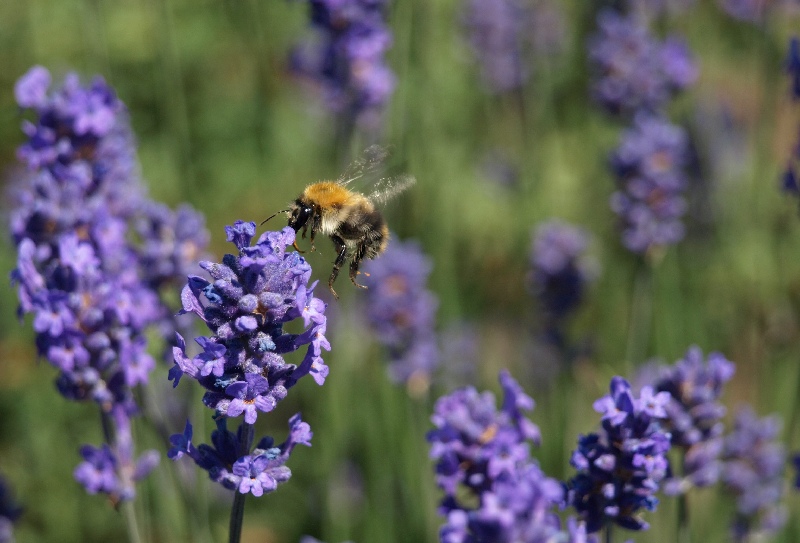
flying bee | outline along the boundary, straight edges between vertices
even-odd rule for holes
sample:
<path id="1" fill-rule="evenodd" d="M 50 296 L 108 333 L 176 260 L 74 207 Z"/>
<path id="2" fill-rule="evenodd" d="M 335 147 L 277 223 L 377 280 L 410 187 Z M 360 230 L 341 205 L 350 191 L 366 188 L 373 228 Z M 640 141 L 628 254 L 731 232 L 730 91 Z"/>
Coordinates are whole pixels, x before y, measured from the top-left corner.
<path id="1" fill-rule="evenodd" d="M 279 211 L 261 223 L 263 224 L 280 213 L 287 213 L 288 225 L 297 232 L 302 230 L 302 239 L 306 238 L 307 232 L 310 228 L 311 251 L 315 250 L 314 242 L 316 234 L 320 233 L 331 238 L 337 255 L 329 278 L 328 285 L 334 297 L 339 299 L 333 285 L 344 262 L 350 259 L 349 276 L 354 285 L 361 288 L 368 288 L 356 281 L 362 259 L 374 259 L 385 250 L 389 240 L 389 232 L 386 222 L 377 207 L 399 194 L 415 183 L 413 175 L 403 175 L 378 179 L 366 195 L 347 187 L 351 182 L 375 171 L 384 161 L 389 154 L 387 149 L 374 144 L 365 150 L 362 156 L 353 162 L 336 181 L 322 181 L 308 185 L 298 197 L 287 209 Z M 296 239 L 293 245 L 296 250 L 300 251 Z"/>

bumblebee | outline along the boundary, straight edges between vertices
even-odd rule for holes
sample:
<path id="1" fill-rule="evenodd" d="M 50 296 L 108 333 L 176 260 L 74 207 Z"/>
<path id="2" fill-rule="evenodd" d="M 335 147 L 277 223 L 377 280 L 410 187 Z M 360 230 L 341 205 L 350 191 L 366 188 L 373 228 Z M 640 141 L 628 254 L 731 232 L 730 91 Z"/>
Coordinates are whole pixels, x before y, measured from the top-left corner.
<path id="1" fill-rule="evenodd" d="M 367 195 L 348 188 L 348 184 L 372 172 L 380 166 L 388 155 L 388 150 L 379 146 L 372 146 L 365 151 L 362 157 L 352 163 L 336 181 L 322 181 L 308 185 L 295 201 L 286 209 L 278 212 L 261 223 L 263 224 L 280 213 L 287 213 L 288 225 L 297 232 L 302 230 L 302 239 L 310 231 L 311 252 L 315 250 L 314 242 L 316 234 L 320 233 L 331 238 L 337 255 L 327 284 L 334 297 L 339 298 L 333 287 L 341 268 L 350 259 L 349 276 L 354 285 L 361 288 L 368 288 L 356 281 L 362 259 L 374 259 L 385 250 L 389 240 L 388 227 L 377 206 L 399 194 L 415 183 L 415 178 L 411 174 L 379 179 Z M 303 253 L 294 240 L 294 248 Z"/>

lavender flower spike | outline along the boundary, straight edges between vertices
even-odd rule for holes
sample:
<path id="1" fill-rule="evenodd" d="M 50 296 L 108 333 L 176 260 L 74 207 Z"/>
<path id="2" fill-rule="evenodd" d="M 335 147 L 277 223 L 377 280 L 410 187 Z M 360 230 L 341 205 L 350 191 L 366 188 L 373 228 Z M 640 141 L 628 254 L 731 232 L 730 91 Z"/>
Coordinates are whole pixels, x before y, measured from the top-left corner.
<path id="1" fill-rule="evenodd" d="M 594 266 L 586 257 L 585 253 L 589 242 L 589 235 L 585 230 L 562 221 L 555 219 L 541 224 L 535 229 L 531 254 L 531 270 L 529 276 L 530 287 L 538 299 L 549 321 L 549 326 L 557 328 L 561 320 L 574 310 L 582 301 L 586 285 L 594 278 Z"/>
<path id="2" fill-rule="evenodd" d="M 395 76 L 385 62 L 385 55 L 392 44 L 392 34 L 385 21 L 386 0 L 308 0 L 311 13 L 311 24 L 317 33 L 316 40 L 298 47 L 292 56 L 292 64 L 296 72 L 318 82 L 324 91 L 326 104 L 330 110 L 370 130 L 378 128 L 386 105 L 395 87 Z"/>
<path id="3" fill-rule="evenodd" d="M 494 396 L 488 392 L 480 394 L 472 387 L 463 388 L 437 400 L 432 418 L 435 428 L 426 436 L 431 445 L 430 456 L 436 463 L 436 482 L 445 493 L 439 511 L 447 520 L 439 532 L 442 543 L 478 543 L 486 541 L 524 541 L 528 543 L 544 543 L 559 541 L 578 543 L 596 540 L 587 537 L 584 527 L 571 520 L 567 532 L 563 532 L 554 508 L 563 501 L 564 491 L 559 482 L 544 475 L 538 465 L 530 456 L 530 443 L 538 444 L 540 437 L 539 429 L 524 416 L 523 412 L 533 409 L 534 404 L 507 371 L 500 373 L 500 382 L 504 392 L 504 400 L 499 411 L 495 406 Z"/>
<path id="4" fill-rule="evenodd" d="M 252 452 L 252 427 L 259 415 L 273 410 L 300 378 L 310 374 L 319 385 L 323 384 L 328 372 L 321 355 L 323 349 L 331 350 L 325 335 L 326 327 L 325 304 L 313 296 L 314 285 L 307 285 L 312 269 L 297 252 L 285 252 L 294 241 L 295 231 L 290 228 L 262 234 L 255 245 L 250 245 L 255 233 L 255 223 L 238 221 L 232 226 L 226 227 L 227 239 L 236 245 L 238 255 L 226 254 L 221 263 L 201 262 L 201 266 L 211 276 L 211 281 L 198 276 L 191 276 L 182 292 L 183 313 L 194 313 L 205 322 L 213 335 L 195 338 L 203 352 L 191 358 L 187 355 L 185 342 L 180 335 L 174 351 L 174 365 L 169 375 L 176 387 L 183 375 L 196 380 L 207 390 L 202 402 L 213 411 L 219 427 L 212 436 L 213 446 L 192 444 L 192 428 L 188 423 L 183 434 L 172 435 L 168 457 L 175 459 L 188 455 L 217 482 L 230 489 L 259 496 L 272 491 L 291 476 L 284 464 L 296 444 L 310 445 L 311 430 L 297 415 L 290 420 L 291 436 L 281 447 L 272 447 L 272 438 L 263 438 Z M 287 362 L 283 357 L 306 346 L 305 356 L 298 365 Z M 237 435 L 227 430 L 226 418 L 244 416 Z M 300 319 L 301 333 L 290 333 L 284 330 L 284 324 Z"/>
<path id="5" fill-rule="evenodd" d="M 733 431 L 725 437 L 722 456 L 724 463 L 721 478 L 723 485 L 737 497 L 737 517 L 732 524 L 733 540 L 742 543 L 774 534 L 782 528 L 787 519 L 787 513 L 781 501 L 783 492 L 783 478 L 786 462 L 786 452 L 780 441 L 781 421 L 775 416 L 758 419 L 751 409 L 743 408 L 736 414 Z"/>
<path id="6" fill-rule="evenodd" d="M 594 410 L 602 414 L 602 431 L 579 437 L 578 449 L 573 452 L 571 463 L 579 472 L 567 483 L 567 503 L 573 506 L 586 523 L 587 533 L 598 532 L 608 521 L 630 530 L 646 530 L 649 526 L 639 515 L 640 509 L 655 510 L 658 501 L 654 495 L 667 473 L 668 465 L 666 454 L 670 446 L 670 434 L 661 430 L 660 421 L 667 417 L 666 407 L 671 397 L 665 392 L 655 393 L 651 387 L 643 387 L 639 399 L 633 396 L 629 383 L 621 377 L 613 377 L 610 386 L 610 394 L 596 401 Z"/>
<path id="7" fill-rule="evenodd" d="M 18 285 L 19 315 L 32 314 L 38 352 L 59 371 L 56 384 L 60 393 L 68 399 L 96 402 L 107 422 L 106 445 L 99 448 L 88 446 L 82 450 L 85 461 L 74 473 L 90 492 L 107 492 L 113 501 L 132 499 L 134 482 L 154 466 L 155 452 L 146 452 L 138 461 L 134 458 L 129 419 L 138 412 L 132 388 L 146 382 L 155 362 L 146 351 L 146 329 L 169 314 L 154 288 L 145 280 L 138 250 L 128 239 L 128 224 L 140 211 L 145 199 L 136 164 L 134 144 L 125 106 L 101 77 L 84 87 L 76 74 L 68 74 L 60 87 L 50 91 L 50 74 L 45 68 L 34 66 L 14 87 L 19 106 L 33 110 L 33 120 L 22 122 L 27 139 L 16 153 L 27 170 L 16 179 L 10 229 L 18 251 L 17 266 L 11 278 Z"/>
<path id="8" fill-rule="evenodd" d="M 607 8 L 599 13 L 597 20 L 599 33 L 590 40 L 589 55 L 591 66 L 595 74 L 592 91 L 595 101 L 612 114 L 628 117 L 639 111 L 654 113 L 661 111 L 672 96 L 692 84 L 699 74 L 686 45 L 677 38 L 672 37 L 661 43 L 650 34 L 646 26 L 633 14 L 625 16 Z"/>
<path id="9" fill-rule="evenodd" d="M 717 484 L 722 468 L 721 458 L 724 428 L 722 420 L 727 410 L 719 401 L 725 383 L 731 379 L 736 367 L 720 353 L 712 352 L 705 360 L 701 349 L 695 346 L 688 349 L 683 359 L 677 361 L 674 366 L 661 368 L 658 376 L 652 384 L 656 391 L 669 393 L 671 398 L 666 407 L 668 416 L 663 425 L 672 435 L 671 445 L 683 451 L 682 473 L 677 473 L 673 466 L 670 477 L 665 483 L 665 492 L 672 494 L 683 493 L 693 487 L 704 487 Z"/>
<path id="10" fill-rule="evenodd" d="M 432 262 L 422 251 L 418 243 L 411 241 L 403 242 L 395 241 L 389 247 L 381 259 L 366 262 L 364 268 L 368 274 L 364 284 L 370 288 L 365 291 L 366 308 L 369 324 L 382 344 L 386 347 L 389 353 L 389 373 L 392 380 L 410 385 L 423 384 L 426 389 L 431 376 L 439 361 L 439 352 L 435 332 L 435 313 L 439 300 L 425 287 L 432 268 Z"/>
<path id="11" fill-rule="evenodd" d="M 687 161 L 687 137 L 683 129 L 671 124 L 661 117 L 648 114 L 638 114 L 634 120 L 634 126 L 625 132 L 619 146 L 614 152 L 611 158 L 612 167 L 617 177 L 618 190 L 611 196 L 611 208 L 618 216 L 621 224 L 623 244 L 630 250 L 637 253 L 644 253 L 653 248 L 675 244 L 683 238 L 685 229 L 680 219 L 686 211 L 686 203 L 683 194 L 687 181 L 683 168 Z"/>

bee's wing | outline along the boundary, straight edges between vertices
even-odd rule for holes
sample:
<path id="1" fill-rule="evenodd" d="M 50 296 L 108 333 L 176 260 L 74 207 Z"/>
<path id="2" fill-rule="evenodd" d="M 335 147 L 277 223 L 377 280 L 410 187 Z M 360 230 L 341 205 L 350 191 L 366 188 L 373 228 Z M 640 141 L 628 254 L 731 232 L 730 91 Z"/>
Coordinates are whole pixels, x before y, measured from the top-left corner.
<path id="1" fill-rule="evenodd" d="M 342 185 L 346 185 L 353 181 L 376 171 L 382 167 L 390 153 L 390 148 L 377 145 L 373 145 L 362 151 L 364 152 L 349 165 L 338 179 L 337 182 Z"/>
<path id="2" fill-rule="evenodd" d="M 412 175 L 408 174 L 404 174 L 392 177 L 381 178 L 374 184 L 370 193 L 366 195 L 369 200 L 380 205 L 384 204 L 394 197 L 406 190 L 416 182 L 416 178 Z"/>

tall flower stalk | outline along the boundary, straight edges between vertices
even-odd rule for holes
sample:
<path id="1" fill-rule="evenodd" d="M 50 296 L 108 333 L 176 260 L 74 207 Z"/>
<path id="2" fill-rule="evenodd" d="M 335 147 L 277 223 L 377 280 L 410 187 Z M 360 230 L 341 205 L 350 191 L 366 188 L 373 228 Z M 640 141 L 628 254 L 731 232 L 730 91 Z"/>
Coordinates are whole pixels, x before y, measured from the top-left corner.
<path id="1" fill-rule="evenodd" d="M 245 495 L 250 494 L 258 497 L 271 492 L 291 477 L 291 471 L 285 465 L 296 444 L 309 446 L 312 435 L 309 425 L 301 420 L 299 413 L 289 419 L 289 437 L 277 447 L 270 436 L 255 442 L 254 426 L 259 415 L 272 411 L 302 377 L 310 374 L 319 386 L 324 383 L 329 370 L 322 358 L 322 351 L 331 349 L 325 335 L 326 329 L 325 304 L 313 295 L 314 284 L 308 285 L 312 269 L 297 252 L 285 250 L 294 243 L 295 231 L 288 227 L 279 232 L 264 232 L 252 246 L 256 223 L 238 221 L 226 227 L 227 239 L 235 245 L 238 254 L 226 254 L 220 263 L 205 261 L 199 263 L 211 280 L 191 274 L 181 294 L 183 313 L 193 313 L 205 323 L 211 335 L 194 338 L 203 351 L 194 356 L 188 355 L 184 337 L 177 335 L 177 346 L 173 348 L 174 366 L 168 375 L 176 387 L 183 376 L 195 380 L 206 390 L 202 402 L 213 411 L 217 427 L 211 436 L 211 444 L 194 445 L 192 425 L 188 421 L 183 433 L 172 435 L 168 456 L 174 460 L 187 456 L 208 473 L 210 479 L 235 492 L 230 525 L 230 542 L 238 541 L 241 531 Z M 306 352 L 299 364 L 288 363 L 284 357 L 304 347 Z M 292 321 L 301 321 L 302 333 L 290 333 L 283 328 Z M 236 433 L 227 428 L 228 419 L 240 418 Z"/>
<path id="2" fill-rule="evenodd" d="M 94 402 L 101 411 L 105 443 L 98 447 L 88 444 L 81 449 L 82 462 L 73 474 L 89 493 L 106 493 L 114 504 L 134 498 L 134 483 L 151 471 L 158 462 L 158 452 L 148 451 L 136 458 L 130 419 L 140 411 L 134 397 L 134 388 L 146 384 L 156 361 L 147 352 L 146 330 L 153 325 L 168 326 L 170 311 L 160 297 L 158 287 L 174 278 L 175 266 L 165 269 L 158 279 L 150 276 L 163 255 L 152 261 L 144 258 L 148 245 L 165 250 L 180 267 L 204 248 L 202 219 L 187 207 L 186 211 L 201 226 L 185 237 L 180 249 L 159 231 L 138 243 L 132 241 L 132 222 L 148 216 L 149 202 L 139 177 L 134 142 L 125 106 L 99 76 L 85 87 L 74 72 L 67 75 L 62 85 L 51 90 L 51 76 L 45 68 L 36 65 L 16 83 L 15 93 L 19 106 L 32 114 L 22 127 L 27 139 L 17 152 L 25 168 L 16 176 L 13 195 L 16 205 L 11 215 L 11 231 L 19 256 L 11 278 L 18 287 L 19 315 L 32 314 L 38 352 L 59 371 L 56 383 L 59 392 L 70 400 Z"/>

